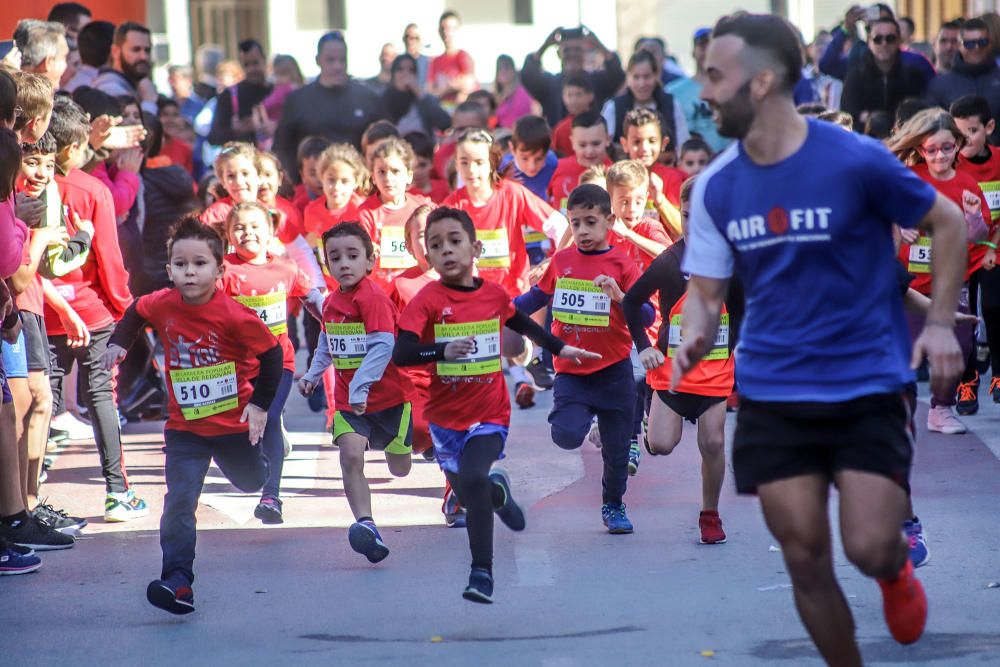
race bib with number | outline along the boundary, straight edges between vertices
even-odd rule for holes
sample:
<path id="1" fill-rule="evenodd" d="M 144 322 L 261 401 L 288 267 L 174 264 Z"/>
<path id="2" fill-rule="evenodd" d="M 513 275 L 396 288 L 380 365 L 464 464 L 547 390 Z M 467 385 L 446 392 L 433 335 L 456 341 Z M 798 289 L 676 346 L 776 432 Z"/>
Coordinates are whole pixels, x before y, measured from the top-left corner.
<path id="1" fill-rule="evenodd" d="M 500 348 L 500 323 L 498 318 L 484 321 L 450 324 L 434 324 L 435 343 L 446 343 L 456 340 L 470 337 L 474 337 L 474 348 L 468 356 L 452 361 L 439 361 L 436 365 L 438 376 L 466 376 L 485 375 L 501 371 Z"/>
<path id="2" fill-rule="evenodd" d="M 555 320 L 568 324 L 601 327 L 609 327 L 610 321 L 611 298 L 589 280 L 574 279 L 562 277 L 557 280 L 553 301 L 553 316 Z"/>
<path id="3" fill-rule="evenodd" d="M 483 249 L 477 265 L 482 268 L 509 268 L 511 263 L 508 235 L 505 227 L 492 230 L 477 230 L 477 239 L 482 243 Z"/>
<path id="4" fill-rule="evenodd" d="M 918 274 L 926 274 L 931 272 L 931 261 L 932 239 L 929 237 L 919 237 L 916 243 L 912 244 L 909 249 L 909 255 L 907 269 L 909 273 Z"/>
<path id="5" fill-rule="evenodd" d="M 1000 219 L 1000 181 L 992 181 L 990 182 L 984 182 L 979 184 L 984 196 L 993 221 Z"/>
<path id="6" fill-rule="evenodd" d="M 383 227 L 381 231 L 379 265 L 382 269 L 405 269 L 416 266 L 416 261 L 408 251 L 406 246 L 405 229 L 401 227 Z"/>
<path id="7" fill-rule="evenodd" d="M 367 352 L 367 334 L 363 323 L 338 323 L 326 322 L 325 326 L 328 343 L 333 360 L 334 367 L 338 370 L 349 370 L 359 368 Z"/>
<path id="8" fill-rule="evenodd" d="M 528 227 L 523 227 L 523 234 L 526 247 L 531 248 L 541 248 L 547 250 L 549 245 L 548 237 L 543 233 Z"/>
<path id="9" fill-rule="evenodd" d="M 287 293 L 283 291 L 278 291 L 267 294 L 256 296 L 239 296 L 233 297 L 236 301 L 254 310 L 274 335 L 287 334 Z"/>
<path id="10" fill-rule="evenodd" d="M 711 350 L 702 359 L 706 361 L 724 360 L 730 358 L 729 341 L 729 313 L 723 313 L 720 317 L 720 323 Z M 675 356 L 677 347 L 681 344 L 681 335 L 682 315 L 678 314 L 670 318 L 668 337 L 668 359 Z"/>
<path id="11" fill-rule="evenodd" d="M 174 398 L 186 420 L 195 420 L 204 418 L 238 408 L 238 393 L 235 361 L 210 366 L 186 369 L 171 369 L 169 373 Z"/>

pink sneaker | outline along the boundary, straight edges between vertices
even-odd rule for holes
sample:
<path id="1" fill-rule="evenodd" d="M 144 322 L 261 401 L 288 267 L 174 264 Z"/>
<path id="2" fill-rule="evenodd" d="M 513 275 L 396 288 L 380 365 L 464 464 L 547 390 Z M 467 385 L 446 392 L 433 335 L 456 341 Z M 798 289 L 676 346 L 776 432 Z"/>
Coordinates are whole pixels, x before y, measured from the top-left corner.
<path id="1" fill-rule="evenodd" d="M 933 432 L 937 432 L 945 434 L 963 434 L 967 432 L 967 428 L 953 413 L 951 407 L 947 406 L 936 406 L 929 409 L 927 421 L 927 429 Z"/>

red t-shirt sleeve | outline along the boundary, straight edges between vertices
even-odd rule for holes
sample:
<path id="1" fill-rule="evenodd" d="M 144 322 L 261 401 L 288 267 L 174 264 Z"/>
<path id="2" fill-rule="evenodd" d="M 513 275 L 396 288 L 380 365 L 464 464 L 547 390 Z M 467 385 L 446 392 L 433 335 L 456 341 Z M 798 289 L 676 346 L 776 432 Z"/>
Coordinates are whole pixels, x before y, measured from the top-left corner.
<path id="1" fill-rule="evenodd" d="M 555 211 L 548 203 L 533 194 L 525 187 L 517 183 L 515 189 L 519 208 L 518 223 L 529 226 L 538 231 L 543 231 L 543 225 Z"/>
<path id="2" fill-rule="evenodd" d="M 626 261 L 622 262 L 623 270 L 622 277 L 622 281 L 619 286 L 623 291 L 627 291 L 631 288 L 641 275 L 638 265 L 626 259 Z"/>
<path id="3" fill-rule="evenodd" d="M 662 244 L 666 246 L 671 246 L 672 242 L 660 223 L 645 222 L 637 226 L 636 231 L 644 237 L 652 241 Z"/>
<path id="4" fill-rule="evenodd" d="M 423 290 L 415 296 L 403 311 L 399 318 L 398 326 L 400 330 L 404 330 L 416 334 L 418 338 L 422 338 L 428 323 L 431 319 L 430 314 L 430 305 L 429 300 Z"/>
<path id="5" fill-rule="evenodd" d="M 310 277 L 305 273 L 296 265 L 294 268 L 294 274 L 289 293 L 289 297 L 298 298 L 307 296 L 313 286 Z"/>
<path id="6" fill-rule="evenodd" d="M 363 294 L 358 296 L 356 303 L 367 333 L 381 332 L 396 335 L 396 314 L 391 302 L 381 289 L 377 287 L 377 291 L 368 290 Z"/>
<path id="7" fill-rule="evenodd" d="M 288 203 L 287 205 L 279 206 L 279 210 L 284 214 L 276 232 L 277 238 L 284 244 L 288 244 L 294 242 L 303 232 L 302 216 L 294 205 Z"/>
<path id="8" fill-rule="evenodd" d="M 160 290 L 151 294 L 139 297 L 136 301 L 136 311 L 145 321 L 151 321 L 151 313 L 156 310 L 156 304 L 161 297 L 164 290 Z"/>
<path id="9" fill-rule="evenodd" d="M 536 285 L 540 290 L 550 295 L 554 294 L 556 279 L 556 266 L 555 261 L 550 261 L 547 266 L 542 276 L 539 280 Z"/>

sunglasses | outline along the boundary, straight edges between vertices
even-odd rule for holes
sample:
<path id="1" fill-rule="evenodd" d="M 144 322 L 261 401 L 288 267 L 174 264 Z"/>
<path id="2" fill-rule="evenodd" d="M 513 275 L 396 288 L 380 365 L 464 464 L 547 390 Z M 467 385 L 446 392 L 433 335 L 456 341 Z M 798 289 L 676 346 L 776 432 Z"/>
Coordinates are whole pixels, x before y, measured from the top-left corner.
<path id="1" fill-rule="evenodd" d="M 893 34 L 889 34 L 883 35 L 879 34 L 872 37 L 872 42 L 877 45 L 880 45 L 884 43 L 890 45 L 895 44 L 899 39 L 897 35 Z"/>
<path id="2" fill-rule="evenodd" d="M 938 154 L 948 155 L 956 151 L 957 145 L 953 143 L 948 143 L 937 147 L 932 147 L 928 148 L 920 147 L 919 151 L 926 156 L 932 157 Z"/>
<path id="3" fill-rule="evenodd" d="M 977 49 L 983 49 L 988 47 L 991 41 L 987 38 L 980 38 L 973 40 L 963 40 L 962 43 L 965 49 L 970 50 Z"/>

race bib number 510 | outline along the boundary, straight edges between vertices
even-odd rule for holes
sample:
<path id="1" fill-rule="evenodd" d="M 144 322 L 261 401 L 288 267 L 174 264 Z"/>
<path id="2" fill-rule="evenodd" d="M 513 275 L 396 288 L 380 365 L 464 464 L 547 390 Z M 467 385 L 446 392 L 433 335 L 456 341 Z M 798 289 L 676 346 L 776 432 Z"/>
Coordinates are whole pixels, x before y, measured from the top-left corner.
<path id="1" fill-rule="evenodd" d="M 436 364 L 438 376 L 464 376 L 485 375 L 501 371 L 500 348 L 500 327 L 499 318 L 484 321 L 450 324 L 434 324 L 435 343 L 447 343 L 455 340 L 474 337 L 474 349 L 465 357 L 451 361 L 441 361 Z"/>
<path id="2" fill-rule="evenodd" d="M 185 420 L 197 420 L 231 410 L 238 407 L 238 394 L 235 362 L 228 362 L 221 364 L 196 368 L 170 370 L 169 374 L 175 400 Z"/>

